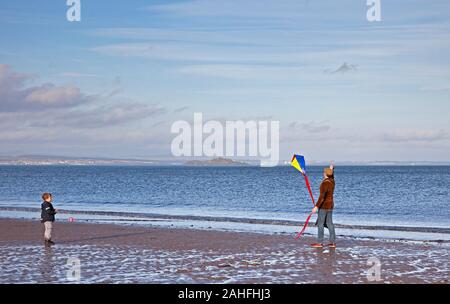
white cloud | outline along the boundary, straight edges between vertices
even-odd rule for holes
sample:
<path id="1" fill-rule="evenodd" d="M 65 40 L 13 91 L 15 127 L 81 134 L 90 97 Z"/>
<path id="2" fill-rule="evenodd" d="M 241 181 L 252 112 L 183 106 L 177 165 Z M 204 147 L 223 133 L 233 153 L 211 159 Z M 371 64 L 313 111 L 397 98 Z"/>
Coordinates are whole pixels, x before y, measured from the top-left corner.
<path id="1" fill-rule="evenodd" d="M 135 124 L 150 118 L 159 117 L 167 112 L 165 107 L 155 104 L 151 104 L 128 101 L 112 100 L 110 94 L 106 99 L 97 94 L 95 98 L 87 96 L 80 88 L 73 86 L 59 86 L 52 84 L 46 84 L 34 86 L 26 86 L 26 82 L 32 79 L 30 75 L 13 71 L 9 66 L 0 65 L 0 144 L 5 148 L 7 143 L 24 147 L 33 147 L 37 144 L 45 142 L 54 147 L 60 147 L 66 144 L 75 145 L 81 145 L 88 139 L 94 144 L 93 136 L 98 135 L 96 144 L 100 145 L 102 141 L 113 134 L 117 138 L 132 138 L 131 133 L 136 134 L 132 127 Z M 147 133 L 147 138 L 151 137 L 154 130 L 149 129 L 140 133 Z M 120 79 L 116 78 L 113 85 L 120 86 Z"/>
<path id="2" fill-rule="evenodd" d="M 92 101 L 94 97 L 83 94 L 78 87 L 70 85 L 59 86 L 49 83 L 36 86 L 26 86 L 26 83 L 33 79 L 30 75 L 13 71 L 8 65 L 0 64 L 0 112 L 10 112 L 37 111 L 45 109 L 71 107 Z"/>

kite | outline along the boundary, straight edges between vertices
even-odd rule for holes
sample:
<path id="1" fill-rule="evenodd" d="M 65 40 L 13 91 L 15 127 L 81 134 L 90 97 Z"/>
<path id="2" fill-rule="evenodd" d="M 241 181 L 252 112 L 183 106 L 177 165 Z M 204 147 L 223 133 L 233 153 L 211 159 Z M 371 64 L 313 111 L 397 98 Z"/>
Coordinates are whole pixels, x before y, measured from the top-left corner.
<path id="1" fill-rule="evenodd" d="M 291 165 L 300 172 L 303 176 L 305 180 L 306 186 L 307 188 L 313 204 L 315 207 L 315 202 L 311 188 L 308 177 L 306 171 L 306 164 L 304 156 L 294 154 L 291 161 Z M 311 212 L 307 218 L 303 227 L 299 233 L 297 234 L 296 239 L 300 238 L 308 225 L 309 222 L 313 213 Z"/>

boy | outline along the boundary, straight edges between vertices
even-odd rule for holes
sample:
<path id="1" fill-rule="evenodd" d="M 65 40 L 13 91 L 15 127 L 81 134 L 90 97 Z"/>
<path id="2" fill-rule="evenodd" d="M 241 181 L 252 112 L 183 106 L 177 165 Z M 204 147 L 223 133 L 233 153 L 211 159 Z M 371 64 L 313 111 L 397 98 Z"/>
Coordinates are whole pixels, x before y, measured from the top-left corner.
<path id="1" fill-rule="evenodd" d="M 55 220 L 55 215 L 57 211 L 53 206 L 51 202 L 52 202 L 52 195 L 49 193 L 44 193 L 42 196 L 43 202 L 41 205 L 41 221 L 44 225 L 45 230 L 44 235 L 44 240 L 46 245 L 52 245 L 55 243 L 51 240 L 52 236 L 53 224 Z"/>

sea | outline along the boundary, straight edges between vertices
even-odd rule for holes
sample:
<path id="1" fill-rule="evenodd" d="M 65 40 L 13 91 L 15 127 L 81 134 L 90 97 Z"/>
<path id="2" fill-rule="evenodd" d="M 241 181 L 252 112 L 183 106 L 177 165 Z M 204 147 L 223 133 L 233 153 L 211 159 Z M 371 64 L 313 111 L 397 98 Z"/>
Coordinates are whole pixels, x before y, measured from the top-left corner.
<path id="1" fill-rule="evenodd" d="M 292 167 L 224 166 L 126 166 L 2 165 L 0 169 L 0 217 L 38 218 L 42 192 L 53 193 L 55 207 L 62 211 L 58 218 L 85 221 L 116 222 L 127 224 L 161 225 L 210 229 L 240 230 L 269 233 L 296 233 L 313 207 L 302 175 Z M 450 166 L 336 166 L 335 171 L 336 182 L 334 220 L 337 225 L 338 234 L 375 236 L 383 232 L 385 236 L 393 238 L 413 238 L 450 241 Z M 317 198 L 322 177 L 323 166 L 309 166 L 307 172 L 311 183 L 313 194 Z M 316 233 L 311 227 L 307 229 L 310 234 Z"/>

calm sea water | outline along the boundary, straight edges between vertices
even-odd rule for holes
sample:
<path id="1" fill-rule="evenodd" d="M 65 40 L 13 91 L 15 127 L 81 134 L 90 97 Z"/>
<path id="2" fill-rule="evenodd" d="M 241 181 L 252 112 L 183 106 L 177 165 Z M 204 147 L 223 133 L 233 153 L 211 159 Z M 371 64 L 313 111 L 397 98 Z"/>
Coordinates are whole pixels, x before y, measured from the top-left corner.
<path id="1" fill-rule="evenodd" d="M 108 211 L 119 211 L 185 215 L 230 216 L 235 217 L 302 220 L 312 207 L 302 176 L 291 167 L 262 168 L 258 167 L 207 167 L 91 166 L 0 166 L 0 206 L 39 207 L 41 192 L 53 192 L 55 206 L 62 209 Z M 335 222 L 345 224 L 421 226 L 450 227 L 450 167 L 416 166 L 401 167 L 397 166 L 336 167 Z M 318 195 L 322 167 L 309 167 L 309 174 L 314 194 Z"/>

